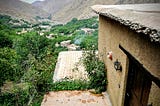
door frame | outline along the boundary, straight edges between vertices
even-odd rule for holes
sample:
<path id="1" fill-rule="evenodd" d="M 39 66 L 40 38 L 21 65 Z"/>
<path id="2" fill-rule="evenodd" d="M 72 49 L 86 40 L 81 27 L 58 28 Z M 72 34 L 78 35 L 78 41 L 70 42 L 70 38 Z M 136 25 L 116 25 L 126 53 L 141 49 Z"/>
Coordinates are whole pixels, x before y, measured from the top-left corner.
<path id="1" fill-rule="evenodd" d="M 146 106 L 148 102 L 149 96 L 150 91 L 152 82 L 149 76 L 145 70 L 143 70 L 143 68 L 138 66 L 133 60 L 129 59 L 129 62 L 128 75 L 126 87 L 125 100 L 125 106 L 130 106 L 130 104 L 132 104 L 131 106 L 134 104 L 134 106 L 136 105 L 137 106 Z M 138 90 L 137 88 L 138 86 Z"/>
<path id="2" fill-rule="evenodd" d="M 129 60 L 130 62 L 130 60 L 134 62 L 135 65 L 136 63 L 137 67 L 141 68 L 141 71 L 142 69 L 145 73 L 145 75 L 146 73 L 148 77 L 151 81 L 152 82 L 153 81 L 159 88 L 160 86 L 160 79 L 152 75 L 147 69 L 143 67 L 143 64 L 142 64 L 133 56 L 119 44 L 119 48 L 126 54 Z M 126 101 L 126 97 L 124 97 L 124 104 Z M 126 87 L 127 89 L 127 82 L 129 81 L 126 81 Z M 124 94 L 126 95 L 126 90 L 125 90 Z M 125 79 L 128 80 L 128 77 Z M 129 71 L 129 67 L 128 67 L 128 71 Z M 129 65 L 131 63 L 127 64 Z M 128 76 L 128 75 L 127 74 L 127 76 Z"/>

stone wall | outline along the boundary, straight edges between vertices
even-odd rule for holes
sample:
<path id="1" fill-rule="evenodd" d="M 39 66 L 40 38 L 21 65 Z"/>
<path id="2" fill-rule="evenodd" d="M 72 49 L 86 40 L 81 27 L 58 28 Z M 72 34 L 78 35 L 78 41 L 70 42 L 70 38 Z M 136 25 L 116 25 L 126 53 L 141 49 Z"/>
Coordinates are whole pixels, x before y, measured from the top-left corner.
<path id="1" fill-rule="evenodd" d="M 119 43 L 126 50 L 130 52 L 130 54 L 136 58 L 151 74 L 158 78 L 160 78 L 160 71 L 159 73 L 160 65 L 160 48 L 159 44 L 152 43 L 148 37 L 144 37 L 148 35 L 141 34 L 137 34 L 137 33 L 122 25 L 117 22 L 106 17 L 100 15 L 99 20 L 99 38 L 98 42 L 99 46 L 98 45 L 99 50 L 99 54 L 103 56 L 103 58 L 102 58 L 105 62 L 107 74 L 108 83 L 107 90 L 110 96 L 113 106 L 123 106 L 124 104 L 125 94 L 126 84 L 128 72 L 128 59 L 127 57 L 119 47 Z M 121 62 L 122 66 L 122 72 L 118 71 L 115 70 L 113 64 L 116 59 L 117 59 Z M 107 57 L 107 53 L 109 52 L 112 51 L 113 55 L 113 60 L 108 59 Z"/>

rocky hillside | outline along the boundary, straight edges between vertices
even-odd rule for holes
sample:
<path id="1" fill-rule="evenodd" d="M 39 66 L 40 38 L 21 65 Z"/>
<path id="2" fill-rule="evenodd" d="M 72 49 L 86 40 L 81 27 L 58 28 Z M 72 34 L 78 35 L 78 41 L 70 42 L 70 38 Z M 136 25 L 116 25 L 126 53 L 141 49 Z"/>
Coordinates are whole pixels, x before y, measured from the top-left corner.
<path id="1" fill-rule="evenodd" d="M 120 4 L 137 3 L 153 3 L 160 2 L 160 0 L 45 0 L 47 1 L 37 2 L 33 3 L 33 5 L 39 7 L 48 12 L 51 14 L 52 14 L 52 20 L 57 21 L 61 21 L 59 22 L 65 23 L 72 19 L 73 18 L 77 18 L 79 19 L 88 18 L 96 15 L 91 11 L 90 6 L 97 4 L 104 4 L 108 5 L 115 4 Z"/>
<path id="2" fill-rule="evenodd" d="M 118 0 L 118 3 L 121 4 L 132 4 L 137 3 L 135 4 L 144 3 L 160 3 L 160 0 Z"/>
<path id="3" fill-rule="evenodd" d="M 97 4 L 117 4 L 136 3 L 147 3 L 160 2 L 160 0 L 53 0 L 37 1 L 32 4 L 25 3 L 19 0 L 0 0 L 0 13 L 2 13 L 16 17 L 23 18 L 30 21 L 34 21 L 37 17 L 38 19 L 45 18 L 46 18 L 63 23 L 65 23 L 69 21 L 73 18 L 83 19 L 84 18 L 88 18 L 96 15 L 91 11 L 90 6 Z"/>
<path id="4" fill-rule="evenodd" d="M 44 1 L 37 1 L 31 4 L 34 5 L 32 6 L 38 7 L 44 10 L 44 11 L 48 11 L 46 12 L 53 14 L 60 10 L 65 6 L 72 1 L 74 0 L 46 0 Z"/>
<path id="5" fill-rule="evenodd" d="M 115 0 L 106 0 L 108 1 L 104 0 L 72 0 L 74 1 L 70 2 L 70 4 L 65 6 L 64 8 L 60 10 L 55 14 L 54 14 L 52 19 L 55 21 L 61 21 L 65 23 L 66 22 L 72 19 L 72 18 L 76 18 L 80 19 L 87 18 L 94 16 L 95 16 L 95 13 L 92 12 L 90 6 L 97 4 L 115 4 Z"/>
<path id="6" fill-rule="evenodd" d="M 14 17 L 21 18 L 25 19 L 29 21 L 35 21 L 35 17 L 40 16 L 38 17 L 46 18 L 50 15 L 49 14 L 43 10 L 42 10 L 39 8 L 37 8 L 27 3 L 22 2 L 18 0 L 0 0 L 0 12 L 1 14 L 5 14 L 10 15 Z"/>

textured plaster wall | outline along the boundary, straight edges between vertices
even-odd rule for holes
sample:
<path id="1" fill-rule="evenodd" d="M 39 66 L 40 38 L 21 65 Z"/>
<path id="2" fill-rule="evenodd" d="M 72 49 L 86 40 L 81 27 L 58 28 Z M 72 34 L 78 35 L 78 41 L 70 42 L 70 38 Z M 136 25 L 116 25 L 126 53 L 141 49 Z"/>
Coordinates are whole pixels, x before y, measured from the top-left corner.
<path id="1" fill-rule="evenodd" d="M 151 88 L 149 97 L 148 104 L 152 104 L 152 106 L 160 106 L 160 89 L 153 81 L 152 83 L 152 87 Z"/>
<path id="2" fill-rule="evenodd" d="M 100 15 L 99 20 L 99 38 L 98 43 L 99 53 L 103 55 L 102 59 L 106 62 L 105 63 L 107 70 L 107 75 L 108 83 L 107 90 L 110 96 L 113 106 L 122 106 L 124 105 L 125 91 L 127 78 L 128 72 L 128 59 L 126 55 L 119 49 L 119 44 L 120 44 L 128 51 L 141 63 L 142 63 L 145 68 L 150 71 L 151 74 L 155 76 L 160 78 L 160 71 L 159 73 L 160 65 L 160 46 L 150 42 L 150 40 L 146 37 L 147 35 L 138 34 L 124 26 L 110 19 Z M 113 62 L 117 59 L 121 62 L 122 66 L 122 72 L 117 71 L 114 69 Z M 113 53 L 113 60 L 108 59 L 106 54 L 110 51 L 114 52 Z"/>

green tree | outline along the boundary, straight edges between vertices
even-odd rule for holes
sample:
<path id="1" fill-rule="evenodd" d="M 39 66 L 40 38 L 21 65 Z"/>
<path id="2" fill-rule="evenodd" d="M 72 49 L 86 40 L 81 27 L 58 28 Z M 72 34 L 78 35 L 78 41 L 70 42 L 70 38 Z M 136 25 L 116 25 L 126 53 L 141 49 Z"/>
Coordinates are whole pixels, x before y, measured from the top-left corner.
<path id="1" fill-rule="evenodd" d="M 36 59 L 43 57 L 46 51 L 47 46 L 48 48 L 49 43 L 48 39 L 43 36 L 39 36 L 37 33 L 33 32 L 29 33 L 28 33 L 23 36 L 22 39 L 20 39 L 14 42 L 14 47 L 18 54 L 21 55 L 22 58 L 25 59 L 26 59 L 28 54 L 30 54 L 34 56 L 35 56 Z"/>
<path id="2" fill-rule="evenodd" d="M 8 37 L 7 33 L 1 32 L 0 33 L 0 48 L 7 47 L 12 47 L 13 41 L 12 42 L 11 38 Z"/>
<path id="3" fill-rule="evenodd" d="M 18 81 L 22 75 L 23 73 L 21 72 L 19 67 L 20 67 L 18 63 L 17 65 L 17 60 L 19 57 L 13 49 L 7 48 L 0 48 L 0 77 L 1 75 L 0 80 L 0 86 L 2 86 L 2 85 L 5 80 Z"/>

